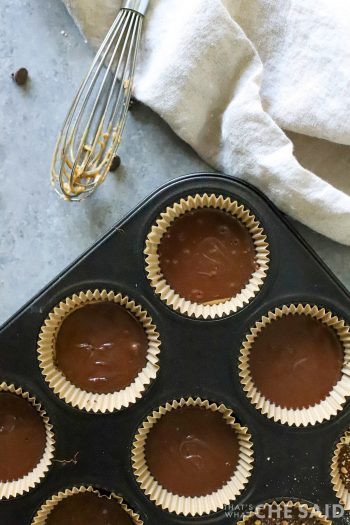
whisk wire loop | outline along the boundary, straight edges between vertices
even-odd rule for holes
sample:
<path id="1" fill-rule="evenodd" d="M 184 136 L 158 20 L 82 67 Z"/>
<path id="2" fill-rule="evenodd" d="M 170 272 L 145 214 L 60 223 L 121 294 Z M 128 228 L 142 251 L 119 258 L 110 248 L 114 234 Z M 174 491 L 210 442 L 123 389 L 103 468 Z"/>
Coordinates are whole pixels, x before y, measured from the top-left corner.
<path id="1" fill-rule="evenodd" d="M 128 112 L 143 22 L 143 14 L 137 10 L 138 6 L 144 12 L 148 4 L 148 0 L 127 0 L 123 9 L 121 9 L 101 45 L 84 80 L 81 85 L 68 113 L 59 136 L 53 158 L 51 170 L 51 181 L 57 192 L 65 199 L 73 201 L 80 200 L 93 192 L 106 178 L 112 161 L 120 143 Z"/>

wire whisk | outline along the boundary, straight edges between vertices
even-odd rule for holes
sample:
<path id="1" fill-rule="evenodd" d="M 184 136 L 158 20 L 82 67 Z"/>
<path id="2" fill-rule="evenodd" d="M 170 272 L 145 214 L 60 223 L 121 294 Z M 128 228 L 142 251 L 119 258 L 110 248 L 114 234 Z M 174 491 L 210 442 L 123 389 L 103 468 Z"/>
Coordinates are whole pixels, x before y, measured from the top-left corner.
<path id="1" fill-rule="evenodd" d="M 89 71 L 74 100 L 59 135 L 52 161 L 51 176 L 52 185 L 61 196 L 67 200 L 77 201 L 91 194 L 105 180 L 121 140 L 128 112 L 143 22 L 149 0 L 126 0 L 123 5 L 97 53 Z"/>

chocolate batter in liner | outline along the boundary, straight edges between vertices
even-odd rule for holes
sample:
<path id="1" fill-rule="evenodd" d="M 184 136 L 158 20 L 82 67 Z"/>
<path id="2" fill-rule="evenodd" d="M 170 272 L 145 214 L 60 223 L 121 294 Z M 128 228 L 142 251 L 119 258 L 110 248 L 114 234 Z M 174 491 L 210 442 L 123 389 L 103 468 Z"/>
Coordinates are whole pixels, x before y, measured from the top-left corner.
<path id="1" fill-rule="evenodd" d="M 46 442 L 43 454 L 39 462 L 33 470 L 21 478 L 12 481 L 4 482 L 0 482 L 0 499 L 8 499 L 14 497 L 20 496 L 36 487 L 43 479 L 51 466 L 54 454 L 55 444 L 55 437 L 53 432 L 53 428 L 46 413 L 35 398 L 21 388 L 4 382 L 0 384 L 0 393 L 4 392 L 18 396 L 22 398 L 35 408 L 42 420 L 45 428 L 46 436 Z"/>
<path id="2" fill-rule="evenodd" d="M 66 489 L 64 492 L 60 492 L 54 495 L 44 503 L 38 511 L 30 525 L 45 525 L 48 517 L 57 504 L 66 498 L 82 493 L 94 493 L 98 495 L 102 495 L 99 491 L 91 486 L 81 486 L 79 487 L 74 487 L 71 489 Z M 122 497 L 112 492 L 109 497 L 111 499 L 115 499 L 116 501 L 121 507 L 130 517 L 132 521 L 135 525 L 143 525 L 143 522 L 138 514 L 137 514 L 126 505 Z"/>
<path id="3" fill-rule="evenodd" d="M 99 412 L 106 413 L 111 412 L 125 408 L 134 403 L 141 397 L 146 389 L 156 377 L 159 367 L 160 338 L 152 319 L 142 307 L 122 294 L 104 290 L 81 292 L 65 299 L 56 307 L 52 310 L 41 329 L 38 341 L 38 354 L 39 364 L 45 379 L 54 393 L 66 402 L 77 408 L 95 413 Z M 57 335 L 62 323 L 69 314 L 85 305 L 95 304 L 101 302 L 113 302 L 123 307 L 135 316 L 144 328 L 148 341 L 148 346 L 145 366 L 130 385 L 123 389 L 112 393 L 98 393 L 88 392 L 72 384 L 55 364 L 55 343 Z"/>
<path id="4" fill-rule="evenodd" d="M 254 457 L 252 441 L 248 429 L 237 423 L 232 415 L 232 411 L 223 404 L 219 405 L 199 398 L 181 398 L 158 408 L 144 422 L 139 428 L 134 440 L 132 452 L 132 463 L 135 477 L 141 488 L 150 499 L 165 510 L 186 516 L 205 515 L 222 509 L 231 502 L 237 499 L 247 484 L 252 473 Z M 231 479 L 219 490 L 206 496 L 189 497 L 176 495 L 168 491 L 160 485 L 152 475 L 148 467 L 145 452 L 147 438 L 150 431 L 161 417 L 172 411 L 185 407 L 202 407 L 213 412 L 220 412 L 228 424 L 235 430 L 239 446 L 237 465 Z"/>
<path id="5" fill-rule="evenodd" d="M 304 503 L 288 501 L 282 501 L 278 502 L 274 501 L 271 503 L 267 503 L 257 506 L 258 510 L 246 514 L 236 525 L 253 525 L 257 524 L 266 525 L 298 525 L 300 522 L 300 525 L 332 525 L 332 522 L 317 510 Z M 262 519 L 266 514 L 269 515 L 269 510 L 278 513 L 272 515 L 278 519 L 269 520 L 268 518 Z M 305 513 L 307 514 L 305 518 Z"/>
<path id="6" fill-rule="evenodd" d="M 242 346 L 239 361 L 239 373 L 242 386 L 252 404 L 265 415 L 277 422 L 291 426 L 304 426 L 313 425 L 328 420 L 342 410 L 343 406 L 350 395 L 350 328 L 344 321 L 323 308 L 306 304 L 285 305 L 270 312 L 259 321 L 255 325 L 247 336 Z M 250 353 L 254 343 L 265 327 L 277 319 L 287 315 L 303 315 L 313 317 L 333 329 L 343 348 L 344 360 L 340 378 L 328 395 L 321 402 L 307 408 L 284 408 L 270 401 L 257 388 L 252 377 L 250 367 Z"/>
<path id="7" fill-rule="evenodd" d="M 334 490 L 339 501 L 348 512 L 350 509 L 350 430 L 348 430 L 342 436 L 336 446 L 333 456 L 331 466 L 331 479 Z"/>
<path id="8" fill-rule="evenodd" d="M 167 208 L 157 220 L 147 237 L 144 253 L 146 257 L 146 272 L 151 285 L 163 301 L 174 310 L 191 317 L 209 319 L 224 317 L 239 310 L 251 301 L 260 290 L 266 277 L 269 265 L 269 254 L 267 238 L 259 222 L 253 214 L 241 204 L 221 195 L 209 194 L 197 195 L 190 196 Z M 242 290 L 233 297 L 227 297 L 220 300 L 203 303 L 193 302 L 180 296 L 170 285 L 166 280 L 161 270 L 158 250 L 162 238 L 175 219 L 190 211 L 204 208 L 210 208 L 225 211 L 237 219 L 246 227 L 250 234 L 255 248 L 255 270 Z"/>

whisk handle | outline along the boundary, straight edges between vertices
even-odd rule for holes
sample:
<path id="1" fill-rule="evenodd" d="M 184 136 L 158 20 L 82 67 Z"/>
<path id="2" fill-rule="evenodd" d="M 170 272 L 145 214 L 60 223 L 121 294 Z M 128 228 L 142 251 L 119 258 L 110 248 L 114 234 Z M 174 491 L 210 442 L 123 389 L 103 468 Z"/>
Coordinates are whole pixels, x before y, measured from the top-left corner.
<path id="1" fill-rule="evenodd" d="M 144 16 L 146 13 L 148 7 L 149 1 L 150 0 L 124 0 L 122 7 L 123 9 L 127 9 L 135 11 L 139 13 Z"/>

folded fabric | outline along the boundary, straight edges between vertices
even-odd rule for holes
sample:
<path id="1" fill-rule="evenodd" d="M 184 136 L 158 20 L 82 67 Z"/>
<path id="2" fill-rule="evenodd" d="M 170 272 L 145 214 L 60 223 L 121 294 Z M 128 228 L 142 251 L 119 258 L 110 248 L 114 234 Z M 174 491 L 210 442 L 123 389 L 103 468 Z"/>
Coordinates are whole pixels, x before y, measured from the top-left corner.
<path id="1" fill-rule="evenodd" d="M 329 153 L 326 158 L 328 170 L 321 169 L 324 178 L 301 166 L 293 153 L 293 144 L 282 129 L 346 145 L 350 144 L 350 50 L 350 3 L 346 0 L 268 0 L 153 0 L 147 13 L 134 90 L 135 96 L 158 113 L 182 139 L 189 143 L 205 161 L 223 172 L 243 178 L 258 187 L 283 211 L 321 233 L 350 246 L 350 205 L 348 163 L 339 158 L 339 145 L 333 149 L 327 145 Z M 120 0 L 64 0 L 86 38 L 96 47 L 101 40 L 121 5 Z M 317 159 L 325 148 L 324 143 L 306 138 L 307 157 Z"/>

